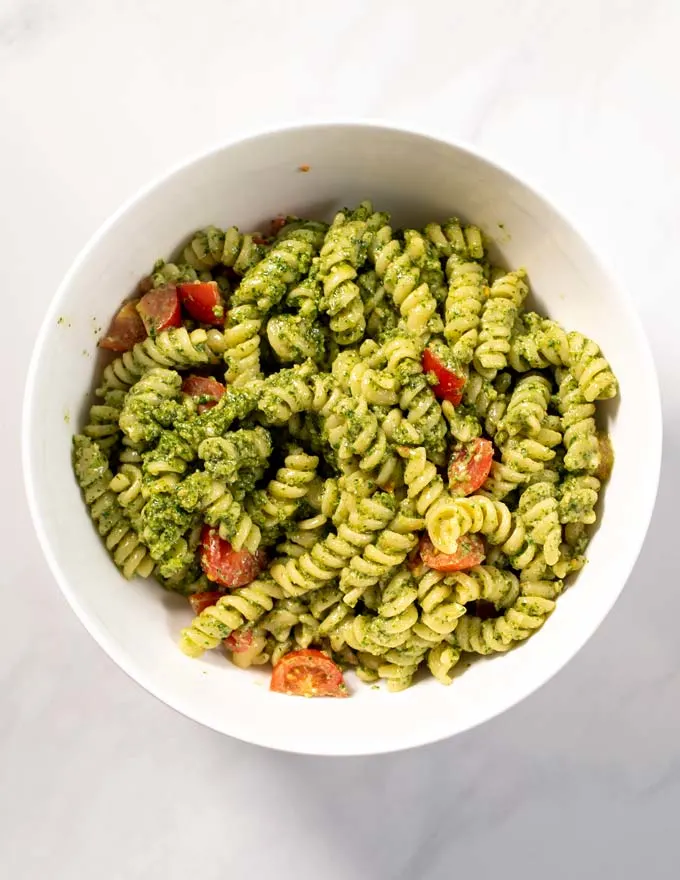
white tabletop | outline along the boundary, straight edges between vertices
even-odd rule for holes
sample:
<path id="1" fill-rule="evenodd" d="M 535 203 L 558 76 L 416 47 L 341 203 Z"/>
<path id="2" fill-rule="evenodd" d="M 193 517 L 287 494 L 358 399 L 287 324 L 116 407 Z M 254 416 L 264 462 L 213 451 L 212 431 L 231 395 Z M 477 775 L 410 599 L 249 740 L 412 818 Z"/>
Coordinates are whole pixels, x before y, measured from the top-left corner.
<path id="1" fill-rule="evenodd" d="M 296 2 L 213 0 L 4 0 L 0 5 L 0 248 L 3 260 L 3 418 L 2 544 L 3 630 L 0 645 L 0 877 L 114 880 L 259 877 L 394 880 L 449 878 L 677 878 L 677 816 L 680 809 L 680 656 L 676 497 L 680 465 L 679 321 L 680 161 L 680 6 L 673 0 L 489 0 Z M 642 556 L 619 603 L 591 642 L 561 674 L 525 703 L 481 728 L 434 747 L 373 759 L 317 759 L 280 754 L 245 745 L 199 727 L 153 699 L 125 676 L 92 641 L 63 600 L 37 546 L 25 504 L 19 462 L 21 393 L 31 347 L 48 301 L 74 256 L 103 219 L 143 183 L 183 158 L 246 129 L 317 116 L 380 116 L 447 129 L 539 185 L 570 214 L 631 287 L 654 348 L 664 396 L 666 448 L 658 506 Z"/>

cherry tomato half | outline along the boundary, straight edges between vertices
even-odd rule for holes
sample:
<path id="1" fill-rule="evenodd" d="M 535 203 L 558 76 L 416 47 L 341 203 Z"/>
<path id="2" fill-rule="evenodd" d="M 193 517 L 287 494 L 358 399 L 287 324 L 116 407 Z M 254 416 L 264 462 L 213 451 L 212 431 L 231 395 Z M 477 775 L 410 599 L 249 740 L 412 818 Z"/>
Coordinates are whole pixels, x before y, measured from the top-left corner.
<path id="1" fill-rule="evenodd" d="M 107 333 L 99 342 L 99 347 L 108 350 L 120 353 L 130 350 L 135 344 L 144 340 L 147 334 L 144 324 L 137 310 L 138 300 L 132 300 L 122 306 L 113 319 Z"/>
<path id="2" fill-rule="evenodd" d="M 223 640 L 225 647 L 233 653 L 237 654 L 247 652 L 253 641 L 253 634 L 251 630 L 246 631 L 235 631 Z"/>
<path id="3" fill-rule="evenodd" d="M 178 290 L 182 305 L 191 317 L 202 323 L 221 326 L 224 324 L 225 314 L 224 302 L 216 282 L 194 282 L 179 284 Z"/>
<path id="4" fill-rule="evenodd" d="M 493 445 L 491 441 L 481 438 L 476 438 L 468 443 L 460 444 L 456 446 L 449 464 L 448 473 L 450 489 L 453 494 L 465 496 L 472 494 L 483 485 L 489 474 L 492 465 L 493 455 Z"/>
<path id="5" fill-rule="evenodd" d="M 236 588 L 246 585 L 255 579 L 265 565 L 265 556 L 263 551 L 258 551 L 255 555 L 246 550 L 235 551 L 232 547 L 230 542 L 221 538 L 218 529 L 204 525 L 201 536 L 202 547 L 201 554 L 201 565 L 208 579 L 229 588 Z"/>
<path id="6" fill-rule="evenodd" d="M 225 386 L 213 378 L 193 375 L 184 378 L 182 385 L 182 391 L 197 400 L 197 410 L 199 414 L 215 406 L 225 392 Z"/>
<path id="7" fill-rule="evenodd" d="M 460 404 L 466 379 L 447 367 L 441 359 L 430 349 L 426 348 L 423 352 L 422 359 L 422 368 L 425 373 L 433 372 L 438 382 L 432 386 L 432 391 L 438 399 L 448 400 L 455 406 Z"/>
<path id="8" fill-rule="evenodd" d="M 173 327 L 179 327 L 181 323 L 181 314 L 179 297 L 175 285 L 167 285 L 148 292 L 142 297 L 137 305 L 137 310 L 142 319 L 147 333 L 152 337 L 160 331 Z"/>
<path id="9" fill-rule="evenodd" d="M 217 591 L 207 591 L 196 593 L 188 597 L 190 603 L 195 615 L 198 615 L 207 608 L 214 606 L 224 593 Z"/>
<path id="10" fill-rule="evenodd" d="M 429 568 L 439 571 L 456 571 L 468 569 L 480 564 L 485 559 L 485 548 L 483 540 L 477 534 L 467 534 L 460 538 L 457 551 L 451 555 L 437 551 L 428 536 L 422 536 L 420 543 L 420 553 L 422 560 Z"/>
<path id="11" fill-rule="evenodd" d="M 344 697 L 348 696 L 341 669 L 324 653 L 316 649 L 304 649 L 285 654 L 274 667 L 271 679 L 270 689 L 284 694 L 308 697 Z"/>

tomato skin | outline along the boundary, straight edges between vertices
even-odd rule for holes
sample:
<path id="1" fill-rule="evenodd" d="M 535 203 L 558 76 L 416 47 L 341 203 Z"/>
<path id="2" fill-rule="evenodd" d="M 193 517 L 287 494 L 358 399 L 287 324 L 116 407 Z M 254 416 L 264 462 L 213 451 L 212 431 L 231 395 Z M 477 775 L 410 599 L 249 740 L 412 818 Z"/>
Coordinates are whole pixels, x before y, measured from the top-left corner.
<path id="1" fill-rule="evenodd" d="M 282 228 L 288 223 L 287 218 L 282 216 L 278 216 L 271 221 L 270 230 L 270 235 L 275 236 L 279 233 Z"/>
<path id="2" fill-rule="evenodd" d="M 285 654 L 274 667 L 271 679 L 270 690 L 289 695 L 309 697 L 347 697 L 348 695 L 341 670 L 328 655 L 318 649 L 304 649 Z"/>
<path id="3" fill-rule="evenodd" d="M 217 591 L 207 591 L 196 593 L 188 597 L 190 603 L 195 615 L 198 615 L 207 608 L 214 606 L 224 593 Z"/>
<path id="4" fill-rule="evenodd" d="M 181 387 L 183 392 L 188 395 L 198 399 L 197 410 L 199 414 L 215 406 L 224 394 L 226 389 L 220 382 L 210 377 L 191 375 L 184 379 Z"/>
<path id="5" fill-rule="evenodd" d="M 251 630 L 244 632 L 232 632 L 227 638 L 223 640 L 225 647 L 233 653 L 237 654 L 246 652 L 252 644 L 253 640 L 253 634 Z"/>
<path id="6" fill-rule="evenodd" d="M 456 446 L 449 464 L 448 475 L 451 492 L 456 495 L 467 496 L 477 491 L 484 483 L 489 475 L 492 464 L 494 451 L 492 441 L 482 438 L 476 438 L 468 443 L 460 444 Z"/>
<path id="7" fill-rule="evenodd" d="M 143 296 L 137 305 L 137 310 L 143 322 L 148 335 L 153 336 L 164 329 L 181 326 L 181 314 L 179 298 L 176 287 L 172 285 L 167 285 L 150 291 Z"/>
<path id="8" fill-rule="evenodd" d="M 98 343 L 100 348 L 120 353 L 130 350 L 133 346 L 147 337 L 147 333 L 143 322 L 137 310 L 138 298 L 124 304 L 114 317 L 106 334 Z"/>
<path id="9" fill-rule="evenodd" d="M 481 564 L 485 557 L 485 548 L 483 540 L 477 534 L 466 534 L 460 538 L 457 551 L 452 554 L 440 553 L 434 546 L 428 536 L 422 536 L 420 543 L 420 555 L 425 565 L 434 570 L 447 572 L 465 570 Z"/>
<path id="10" fill-rule="evenodd" d="M 229 541 L 222 539 L 217 528 L 204 525 L 201 535 L 202 548 L 201 553 L 201 565 L 208 579 L 228 588 L 237 588 L 247 585 L 255 579 L 265 565 L 266 557 L 263 551 L 258 551 L 255 555 L 246 550 L 235 551 Z"/>
<path id="11" fill-rule="evenodd" d="M 182 305 L 191 317 L 202 323 L 220 326 L 224 324 L 225 315 L 224 304 L 217 282 L 212 281 L 208 282 L 191 282 L 178 285 L 178 290 Z"/>
<path id="12" fill-rule="evenodd" d="M 466 378 L 457 374 L 448 368 L 431 349 L 427 348 L 423 351 L 422 360 L 422 368 L 425 373 L 433 372 L 437 379 L 437 383 L 432 386 L 432 391 L 438 399 L 450 401 L 455 407 L 461 403 Z"/>

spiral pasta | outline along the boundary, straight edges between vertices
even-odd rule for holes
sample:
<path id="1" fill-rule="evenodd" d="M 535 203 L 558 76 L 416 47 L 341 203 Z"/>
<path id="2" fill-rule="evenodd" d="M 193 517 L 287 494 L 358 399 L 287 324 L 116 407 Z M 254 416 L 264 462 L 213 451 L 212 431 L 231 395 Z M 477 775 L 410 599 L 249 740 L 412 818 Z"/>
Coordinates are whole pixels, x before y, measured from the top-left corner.
<path id="1" fill-rule="evenodd" d="M 102 382 L 96 393 L 103 397 L 109 390 L 118 390 L 127 391 L 146 371 L 159 367 L 165 367 L 171 369 L 185 369 L 217 363 L 218 358 L 208 344 L 208 335 L 205 330 L 199 329 L 189 332 L 184 326 L 160 331 L 154 338 L 150 337 L 138 343 L 129 351 L 112 361 L 103 371 Z"/>
<path id="2" fill-rule="evenodd" d="M 323 286 L 323 295 L 319 308 L 330 316 L 329 326 L 337 343 L 344 346 L 353 344 L 363 337 L 366 325 L 361 291 L 355 281 L 358 270 L 366 259 L 368 242 L 370 238 L 365 220 L 348 219 L 344 213 L 338 213 L 327 233 L 319 255 L 318 273 Z"/>
<path id="3" fill-rule="evenodd" d="M 280 555 L 292 558 L 298 558 L 307 552 L 324 537 L 324 531 L 329 518 L 322 513 L 315 516 L 299 521 L 292 527 L 286 530 L 285 539 L 275 547 Z"/>
<path id="4" fill-rule="evenodd" d="M 524 279 L 525 275 L 523 270 L 511 272 L 496 280 L 491 286 L 480 317 L 478 341 L 474 351 L 473 362 L 478 373 L 488 379 L 493 379 L 499 370 L 503 370 L 507 365 L 507 355 L 510 350 L 510 340 L 514 324 L 519 310 L 528 292 Z"/>
<path id="5" fill-rule="evenodd" d="M 447 493 L 430 507 L 425 517 L 425 521 L 429 537 L 436 548 L 444 553 L 455 553 L 458 547 L 458 541 L 464 534 L 482 532 L 492 544 L 502 544 L 509 536 L 512 526 L 512 517 L 508 508 L 504 503 L 482 495 L 473 495 L 466 497 L 453 497 Z"/>
<path id="6" fill-rule="evenodd" d="M 425 516 L 427 512 L 437 500 L 441 498 L 446 492 L 443 480 L 439 475 L 435 466 L 427 460 L 425 447 L 419 447 L 411 451 L 406 452 L 407 462 L 404 473 L 404 478 L 408 491 L 408 498 L 412 500 L 419 516 Z"/>
<path id="7" fill-rule="evenodd" d="M 477 373 L 473 373 L 468 378 L 463 391 L 463 403 L 468 412 L 468 418 L 473 417 L 478 423 L 483 423 L 484 431 L 494 439 L 501 424 L 508 406 L 508 397 L 505 386 L 505 378 L 508 374 L 500 373 L 494 382 L 489 381 Z M 452 408 L 446 407 L 446 401 L 442 408 L 447 418 L 451 419 Z M 465 443 L 465 438 L 455 434 L 458 440 Z M 481 424 L 477 432 L 472 435 L 477 437 L 481 430 Z M 474 422 L 471 430 L 474 431 Z"/>
<path id="8" fill-rule="evenodd" d="M 564 467 L 570 471 L 584 471 L 595 474 L 600 465 L 600 449 L 597 436 L 594 416 L 595 412 L 594 404 L 586 400 L 575 377 L 570 371 L 564 370 L 557 373 L 558 385 L 557 404 L 562 420 L 566 453 L 564 457 Z"/>
<path id="9" fill-rule="evenodd" d="M 178 415 L 178 408 L 168 408 L 165 404 L 175 401 L 179 398 L 182 381 L 180 375 L 175 371 L 162 368 L 154 368 L 145 373 L 131 388 L 126 396 L 119 419 L 120 428 L 133 443 L 148 442 L 159 436 L 165 420 L 167 428 Z"/>
<path id="10" fill-rule="evenodd" d="M 236 589 L 220 598 L 215 605 L 203 610 L 192 622 L 190 626 L 182 630 L 180 640 L 180 649 L 189 656 L 198 657 L 205 651 L 216 647 L 234 631 L 243 626 L 246 622 L 253 623 L 274 607 L 274 600 L 282 598 L 283 594 L 280 587 L 270 579 L 262 578 L 253 581 L 247 586 Z"/>
<path id="11" fill-rule="evenodd" d="M 504 444 L 501 452 L 502 462 L 507 467 L 506 476 L 511 471 L 522 474 L 524 480 L 541 473 L 545 470 L 545 463 L 554 459 L 556 454 L 552 448 L 538 439 L 531 438 L 513 437 Z"/>
<path id="12" fill-rule="evenodd" d="M 374 234 L 369 250 L 377 274 L 393 301 L 401 316 L 401 322 L 407 331 L 422 335 L 428 335 L 431 329 L 430 325 L 437 312 L 437 302 L 426 283 L 421 282 L 421 269 L 418 264 L 423 264 L 428 258 L 428 250 L 426 240 L 415 230 L 406 230 L 403 247 L 393 236 L 391 226 L 385 225 Z"/>
<path id="13" fill-rule="evenodd" d="M 509 399 L 507 409 L 501 425 L 510 436 L 522 433 L 528 436 L 535 437 L 540 431 L 546 418 L 548 408 L 551 398 L 552 389 L 550 381 L 542 375 L 531 374 L 519 380 Z"/>
<path id="14" fill-rule="evenodd" d="M 106 457 L 96 443 L 83 435 L 75 435 L 73 445 L 73 464 L 76 477 L 81 488 L 92 519 L 101 537 L 105 539 L 105 545 L 123 576 L 129 579 L 136 575 L 147 577 L 152 573 L 154 564 L 147 549 L 141 541 L 137 532 L 128 519 L 115 493 L 109 488 L 112 477 Z"/>
<path id="15" fill-rule="evenodd" d="M 421 610 L 418 623 L 414 627 L 414 635 L 418 637 L 423 645 L 430 648 L 441 642 L 442 638 L 450 636 L 458 626 L 460 620 L 467 611 L 456 594 L 451 577 L 442 572 L 427 571 L 418 578 L 417 593 L 417 600 Z"/>
<path id="16" fill-rule="evenodd" d="M 441 224 L 433 223 L 426 224 L 425 233 L 436 248 L 440 256 L 445 259 L 454 254 L 462 258 L 480 260 L 484 257 L 484 246 L 481 230 L 475 225 L 464 225 L 456 218 L 450 218 Z"/>
<path id="17" fill-rule="evenodd" d="M 434 678 L 444 685 L 450 685 L 453 680 L 450 674 L 451 670 L 456 666 L 460 659 L 460 649 L 443 641 L 428 651 L 427 663 L 428 667 Z"/>
<path id="18" fill-rule="evenodd" d="M 345 669 L 364 682 L 382 681 L 390 692 L 405 689 L 422 670 L 449 685 L 465 653 L 505 652 L 533 634 L 551 614 L 565 581 L 585 566 L 590 527 L 597 519 L 599 494 L 614 462 L 605 427 L 596 429 L 596 404 L 619 391 L 611 367 L 594 341 L 524 307 L 528 292 L 525 270 L 510 271 L 491 264 L 481 229 L 454 219 L 393 230 L 390 217 L 366 201 L 337 213 L 332 224 L 294 217 L 276 218 L 267 236 L 208 226 L 192 234 L 171 261 L 159 260 L 136 288 L 140 298 L 153 289 L 200 282 L 193 292 L 199 300 L 217 287 L 225 302 L 224 328 L 201 325 L 196 304 L 182 288 L 180 326 L 158 332 L 107 363 L 73 450 L 74 471 L 94 523 L 115 563 L 126 577 L 154 574 L 160 585 L 205 608 L 181 634 L 181 648 L 192 657 L 221 644 L 235 667 L 275 665 L 271 687 L 306 693 L 333 690 Z M 105 344 L 125 345 L 122 318 L 115 318 Z M 449 490 L 446 468 L 455 486 L 459 468 L 471 495 Z M 319 688 L 311 681 L 324 667 L 329 681 Z"/>
<path id="19" fill-rule="evenodd" d="M 569 366 L 570 356 L 567 334 L 558 324 L 544 319 L 535 313 L 528 312 L 516 319 L 508 353 L 508 363 L 516 372 L 525 372 L 530 369 L 543 369 L 552 366 L 558 367 Z"/>
<path id="20" fill-rule="evenodd" d="M 455 633 L 455 641 L 460 650 L 474 653 L 485 654 L 508 651 L 515 643 L 526 639 L 542 625 L 554 609 L 556 599 L 563 586 L 562 581 L 524 581 L 521 586 L 521 593 L 512 605 L 499 617 L 486 620 L 474 615 L 464 615 Z"/>
<path id="21" fill-rule="evenodd" d="M 285 297 L 288 291 L 297 283 L 310 268 L 312 259 L 319 246 L 319 233 L 318 224 L 296 222 L 290 224 L 282 229 L 276 241 L 264 257 L 246 272 L 238 288 L 233 295 L 233 306 L 249 304 L 255 306 L 264 316 Z"/>
<path id="22" fill-rule="evenodd" d="M 337 374 L 336 365 L 344 355 L 353 355 L 342 374 L 344 380 L 340 382 L 341 387 L 350 392 L 352 397 L 365 400 L 369 404 L 379 406 L 392 406 L 398 403 L 400 386 L 399 378 L 390 370 L 379 370 L 372 368 L 367 360 L 362 358 L 359 353 L 351 350 L 347 350 L 336 358 L 334 365 L 334 375 Z"/>
<path id="23" fill-rule="evenodd" d="M 419 430 L 429 454 L 439 464 L 443 463 L 443 455 L 446 445 L 446 424 L 440 407 L 434 394 L 422 372 L 407 378 L 403 383 L 399 399 L 400 408 L 407 413 L 407 419 L 410 426 Z"/>
<path id="24" fill-rule="evenodd" d="M 354 456 L 358 456 L 358 464 L 361 469 L 375 474 L 374 478 L 377 484 L 384 487 L 393 480 L 400 467 L 396 454 L 390 450 L 389 444 L 375 414 L 371 412 L 365 400 L 356 401 L 344 396 L 336 404 L 330 416 L 326 419 L 324 431 L 331 448 L 335 450 L 339 460 L 346 462 Z"/>
<path id="25" fill-rule="evenodd" d="M 609 399 L 615 397 L 618 392 L 618 383 L 607 361 L 601 354 L 599 346 L 594 342 L 581 334 L 576 332 L 570 332 L 568 336 L 570 356 L 570 368 L 586 401 Z"/>
<path id="26" fill-rule="evenodd" d="M 355 511 L 351 512 L 346 523 L 341 523 L 337 529 L 317 544 L 307 553 L 297 558 L 279 561 L 272 566 L 271 575 L 289 597 L 303 595 L 337 578 L 349 560 L 369 544 L 375 532 L 383 530 L 393 517 L 394 501 L 387 493 L 376 493 L 373 497 L 361 499 Z M 345 601 L 352 607 L 346 596 Z"/>
<path id="27" fill-rule="evenodd" d="M 248 512 L 252 518 L 262 529 L 271 530 L 281 526 L 291 520 L 313 483 L 319 461 L 318 457 L 309 455 L 300 448 L 292 447 L 284 459 L 284 466 L 278 469 L 275 478 L 270 481 L 266 489 L 257 490 L 250 495 L 247 505 Z"/>
<path id="28" fill-rule="evenodd" d="M 123 464 L 109 483 L 109 489 L 117 494 L 118 502 L 125 512 L 131 523 L 135 528 L 139 528 L 141 512 L 146 500 L 142 491 L 143 483 L 143 475 L 140 468 L 131 464 Z"/>
<path id="29" fill-rule="evenodd" d="M 437 314 L 437 302 L 432 289 L 439 291 L 444 288 L 442 268 L 436 262 L 436 269 L 432 266 L 426 241 L 417 230 L 405 230 L 404 237 L 405 243 L 403 257 L 411 261 L 412 265 L 419 269 L 419 284 L 410 291 L 400 283 L 399 274 L 395 279 L 389 270 L 386 272 L 384 282 L 387 289 L 391 294 L 401 316 L 403 325 L 408 332 L 421 336 L 427 336 L 430 332 L 441 328 L 441 322 L 433 325 L 433 319 Z"/>
<path id="30" fill-rule="evenodd" d="M 376 339 L 385 333 L 395 329 L 399 321 L 400 316 L 395 304 L 375 270 L 371 269 L 360 273 L 356 280 L 359 288 L 362 299 L 366 324 L 366 334 L 369 338 Z"/>
<path id="31" fill-rule="evenodd" d="M 257 407 L 267 423 L 273 425 L 285 425 L 293 415 L 303 412 L 313 412 L 325 415 L 342 396 L 335 388 L 336 384 L 332 376 L 326 373 L 319 373 L 311 360 L 280 371 L 257 384 Z"/>
<path id="32" fill-rule="evenodd" d="M 190 283 L 199 280 L 199 276 L 195 268 L 191 265 L 187 263 L 180 263 L 178 264 L 160 259 L 154 265 L 151 273 L 148 279 L 143 282 L 144 288 L 149 287 L 154 289 L 171 284 Z"/>
<path id="33" fill-rule="evenodd" d="M 272 317 L 267 321 L 266 330 L 267 338 L 273 351 L 282 363 L 301 363 L 308 359 L 312 359 L 316 364 L 323 364 L 326 351 L 326 338 L 323 329 L 315 324 L 313 320 L 297 315 L 280 314 Z"/>
<path id="34" fill-rule="evenodd" d="M 211 226 L 196 233 L 183 251 L 183 257 L 188 265 L 199 271 L 212 268 L 219 264 L 232 268 L 239 275 L 243 275 L 251 268 L 261 261 L 267 250 L 259 233 L 241 234 L 235 225 L 223 231 L 216 227 Z"/>
<path id="35" fill-rule="evenodd" d="M 263 475 L 273 450 L 273 446 L 270 432 L 259 425 L 254 428 L 231 431 L 217 437 L 207 437 L 198 444 L 197 455 L 204 463 L 205 470 L 215 478 L 222 480 L 228 485 L 236 485 L 238 493 L 242 495 L 252 490 Z"/>
<path id="36" fill-rule="evenodd" d="M 256 307 L 249 303 L 234 306 L 229 313 L 223 336 L 224 342 L 223 356 L 226 366 L 225 379 L 227 383 L 235 386 L 244 386 L 261 377 L 260 364 L 260 336 L 263 320 Z"/>
<path id="37" fill-rule="evenodd" d="M 553 565 L 559 560 L 562 537 L 562 531 L 559 520 L 557 495 L 554 485 L 549 482 L 537 482 L 527 487 L 521 494 L 518 505 L 519 514 L 526 525 L 534 542 L 542 546 L 546 561 L 549 565 Z"/>
<path id="38" fill-rule="evenodd" d="M 418 541 L 417 532 L 423 527 L 423 520 L 417 513 L 411 501 L 404 501 L 400 505 L 396 515 L 386 524 L 375 542 L 367 543 L 361 554 L 353 555 L 348 566 L 344 568 L 340 577 L 340 585 L 345 595 L 345 601 L 351 605 L 357 602 L 368 588 L 374 584 L 389 571 L 402 563 Z"/>
<path id="39" fill-rule="evenodd" d="M 312 261 L 312 267 L 308 276 L 304 278 L 287 293 L 285 303 L 287 307 L 296 311 L 299 317 L 313 323 L 319 314 L 322 294 L 322 286 L 318 276 L 318 258 Z"/>
<path id="40" fill-rule="evenodd" d="M 175 491 L 174 496 L 182 509 L 191 513 L 200 512 L 208 525 L 218 527 L 220 537 L 229 541 L 234 550 L 246 549 L 254 554 L 260 545 L 261 533 L 259 528 L 228 489 L 224 483 L 215 479 L 206 472 L 196 471 L 179 484 Z"/>
<path id="41" fill-rule="evenodd" d="M 594 476 L 586 474 L 574 474 L 566 477 L 559 487 L 559 518 L 561 523 L 582 523 L 588 525 L 593 524 L 597 518 L 595 507 L 597 503 L 601 486 L 600 481 Z"/>
<path id="42" fill-rule="evenodd" d="M 83 435 L 97 442 L 98 446 L 104 451 L 108 450 L 117 443 L 120 437 L 119 418 L 125 399 L 125 392 L 121 390 L 112 390 L 103 394 L 103 403 L 94 403 L 89 410 L 87 422 L 82 431 Z"/>
<path id="43" fill-rule="evenodd" d="M 449 282 L 449 289 L 445 306 L 445 336 L 451 346 L 454 357 L 466 364 L 471 362 L 478 345 L 479 333 L 482 312 L 490 292 L 480 263 L 464 259 L 454 252 L 449 258 L 446 265 L 446 272 Z"/>

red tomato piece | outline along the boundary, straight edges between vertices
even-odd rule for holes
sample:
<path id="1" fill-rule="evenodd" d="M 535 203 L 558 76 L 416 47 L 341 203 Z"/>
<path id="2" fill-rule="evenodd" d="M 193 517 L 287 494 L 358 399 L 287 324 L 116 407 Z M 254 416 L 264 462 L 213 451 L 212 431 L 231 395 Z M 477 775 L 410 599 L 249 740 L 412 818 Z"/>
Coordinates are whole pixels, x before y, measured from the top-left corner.
<path id="1" fill-rule="evenodd" d="M 485 549 L 483 540 L 477 534 L 467 534 L 460 538 L 457 551 L 452 554 L 442 553 L 436 550 L 428 536 L 422 536 L 420 543 L 420 554 L 423 561 L 429 568 L 439 571 L 456 571 L 468 569 L 480 564 L 485 559 Z"/>
<path id="2" fill-rule="evenodd" d="M 450 401 L 455 406 L 459 405 L 462 399 L 462 395 L 466 380 L 464 376 L 460 376 L 446 366 L 439 357 L 426 347 L 422 356 L 422 367 L 425 373 L 433 372 L 438 382 L 432 388 L 433 392 L 437 398 Z"/>
<path id="3" fill-rule="evenodd" d="M 179 327 L 181 323 L 181 314 L 179 298 L 176 287 L 172 285 L 167 285 L 148 292 L 142 297 L 137 305 L 137 310 L 142 319 L 147 332 L 152 337 L 160 331 L 173 327 Z"/>
<path id="4" fill-rule="evenodd" d="M 196 593 L 188 597 L 195 615 L 198 615 L 207 608 L 214 606 L 223 594 L 218 591 L 206 591 L 202 592 Z"/>
<path id="5" fill-rule="evenodd" d="M 233 632 L 227 638 L 223 640 L 225 647 L 233 653 L 237 654 L 246 652 L 251 647 L 253 640 L 253 635 L 252 631 L 248 630 L 243 632 L 237 631 Z"/>
<path id="6" fill-rule="evenodd" d="M 225 386 L 211 377 L 207 377 L 191 375 L 182 382 L 182 392 L 197 399 L 197 412 L 201 413 L 215 406 L 225 392 Z"/>
<path id="7" fill-rule="evenodd" d="M 201 536 L 202 545 L 201 558 L 201 565 L 208 579 L 229 588 L 236 588 L 246 585 L 255 579 L 265 565 L 265 556 L 263 551 L 259 551 L 254 555 L 246 550 L 235 551 L 232 547 L 230 542 L 221 538 L 218 529 L 204 525 Z"/>
<path id="8" fill-rule="evenodd" d="M 472 494 L 483 485 L 489 474 L 492 465 L 493 455 L 493 445 L 491 441 L 480 437 L 468 443 L 458 445 L 454 450 L 448 469 L 449 485 L 453 494 L 465 496 Z"/>
<path id="9" fill-rule="evenodd" d="M 137 310 L 139 300 L 135 299 L 124 304 L 113 319 L 106 335 L 99 342 L 99 347 L 116 352 L 124 352 L 130 350 L 135 344 L 144 340 L 147 334 L 144 324 Z"/>
<path id="10" fill-rule="evenodd" d="M 276 236 L 280 231 L 286 224 L 288 222 L 286 217 L 280 216 L 275 218 L 271 221 L 270 232 L 271 236 Z"/>
<path id="11" fill-rule="evenodd" d="M 309 697 L 347 697 L 348 694 L 341 669 L 322 651 L 315 649 L 304 649 L 285 654 L 274 667 L 271 679 L 270 690 L 290 695 Z"/>
<path id="12" fill-rule="evenodd" d="M 178 289 L 182 304 L 190 316 L 201 323 L 223 326 L 225 315 L 224 303 L 217 282 L 211 281 L 209 282 L 197 282 L 185 283 L 178 285 Z"/>

